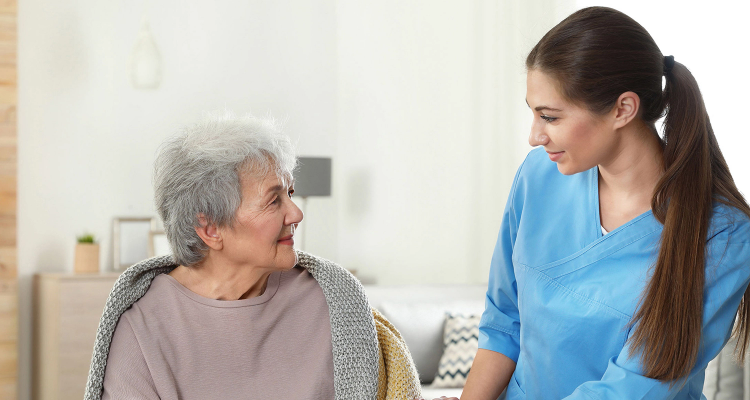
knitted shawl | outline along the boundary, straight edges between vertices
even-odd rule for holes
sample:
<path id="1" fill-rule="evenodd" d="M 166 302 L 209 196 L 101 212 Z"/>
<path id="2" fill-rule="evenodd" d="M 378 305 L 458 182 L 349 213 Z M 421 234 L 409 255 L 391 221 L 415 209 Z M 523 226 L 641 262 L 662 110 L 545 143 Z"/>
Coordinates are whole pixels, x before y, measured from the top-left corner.
<path id="1" fill-rule="evenodd" d="M 361 283 L 345 269 L 329 261 L 298 250 L 298 266 L 306 268 L 322 288 L 329 310 L 332 339 L 335 399 L 340 400 L 392 400 L 409 400 L 422 397 L 417 372 L 409 352 L 400 334 L 380 313 L 370 307 Z M 101 400 L 104 376 L 111 341 L 120 316 L 145 294 L 155 276 L 169 272 L 177 266 L 171 256 L 160 256 L 143 261 L 127 269 L 117 280 L 107 300 L 98 329 L 85 393 L 84 400 Z"/>

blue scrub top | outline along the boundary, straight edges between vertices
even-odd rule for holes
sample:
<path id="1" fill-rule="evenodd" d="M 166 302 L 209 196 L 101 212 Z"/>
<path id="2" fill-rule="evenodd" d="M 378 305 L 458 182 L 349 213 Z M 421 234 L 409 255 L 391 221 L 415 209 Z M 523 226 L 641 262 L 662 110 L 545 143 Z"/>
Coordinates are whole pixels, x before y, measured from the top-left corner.
<path id="1" fill-rule="evenodd" d="M 671 385 L 645 377 L 637 356 L 629 358 L 627 340 L 634 331 L 628 327 L 648 280 L 650 269 L 655 264 L 662 227 L 650 210 L 603 236 L 600 223 L 597 168 L 570 176 L 562 175 L 541 147 L 531 151 L 517 172 L 505 210 L 501 228 L 492 260 L 485 310 L 480 323 L 479 347 L 504 354 L 518 363 L 505 395 L 509 399 L 701 399 L 706 364 L 717 355 L 729 338 L 736 311 L 750 279 L 750 220 L 739 211 L 722 205 L 715 205 L 707 242 L 705 286 L 702 337 L 697 362 L 685 384 Z"/>

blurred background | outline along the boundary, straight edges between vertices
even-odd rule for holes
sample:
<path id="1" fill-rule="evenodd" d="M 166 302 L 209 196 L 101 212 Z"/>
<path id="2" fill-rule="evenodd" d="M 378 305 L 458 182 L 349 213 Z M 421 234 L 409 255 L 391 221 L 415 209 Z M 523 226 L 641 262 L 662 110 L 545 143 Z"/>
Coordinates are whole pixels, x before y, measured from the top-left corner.
<path id="1" fill-rule="evenodd" d="M 332 195 L 307 199 L 304 234 L 305 249 L 356 271 L 361 280 L 377 284 L 484 284 L 509 186 L 517 168 L 530 148 L 526 141 L 532 117 L 525 103 L 525 55 L 544 33 L 573 11 L 595 3 L 575 0 L 397 0 L 364 1 L 326 0 L 225 0 L 203 1 L 129 0 L 19 0 L 17 6 L 17 122 L 18 154 L 17 176 L 18 372 L 18 399 L 31 397 L 32 311 L 32 275 L 41 273 L 73 271 L 76 236 L 91 231 L 100 243 L 100 271 L 114 270 L 112 232 L 114 217 L 153 216 L 152 165 L 158 145 L 182 126 L 198 121 L 204 111 L 225 109 L 275 118 L 295 143 L 300 156 L 332 158 Z M 750 6 L 736 2 L 661 2 L 634 0 L 629 2 L 601 1 L 595 4 L 615 7 L 642 23 L 664 52 L 691 69 L 701 87 L 716 135 L 741 191 L 750 194 L 750 135 L 747 122 L 747 17 Z M 131 64 L 144 53 L 137 47 L 145 18 L 156 53 L 146 53 L 161 71 L 154 88 L 134 85 Z"/>

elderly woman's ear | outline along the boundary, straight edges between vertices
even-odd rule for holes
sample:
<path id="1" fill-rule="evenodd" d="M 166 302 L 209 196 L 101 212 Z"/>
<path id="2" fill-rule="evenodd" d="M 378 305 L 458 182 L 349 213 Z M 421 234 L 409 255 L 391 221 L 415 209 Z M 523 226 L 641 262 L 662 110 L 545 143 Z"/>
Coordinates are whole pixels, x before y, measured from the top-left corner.
<path id="1" fill-rule="evenodd" d="M 222 239 L 216 224 L 212 223 L 208 223 L 208 220 L 202 212 L 197 217 L 199 225 L 195 227 L 196 233 L 208 247 L 214 250 L 221 250 L 223 247 Z"/>

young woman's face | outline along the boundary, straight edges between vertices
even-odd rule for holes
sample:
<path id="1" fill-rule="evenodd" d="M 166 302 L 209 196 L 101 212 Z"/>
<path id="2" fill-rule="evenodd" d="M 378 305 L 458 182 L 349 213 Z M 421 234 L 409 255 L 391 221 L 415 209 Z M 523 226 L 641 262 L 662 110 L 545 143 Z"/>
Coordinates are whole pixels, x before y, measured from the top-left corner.
<path id="1" fill-rule="evenodd" d="M 615 132 L 610 119 L 605 116 L 594 115 L 586 109 L 569 102 L 560 94 L 553 78 L 537 70 L 530 70 L 527 75 L 527 91 L 526 100 L 534 115 L 529 141 L 531 146 L 544 146 L 551 160 L 557 163 L 559 171 L 567 176 L 587 170 L 612 158 L 617 147 Z"/>

